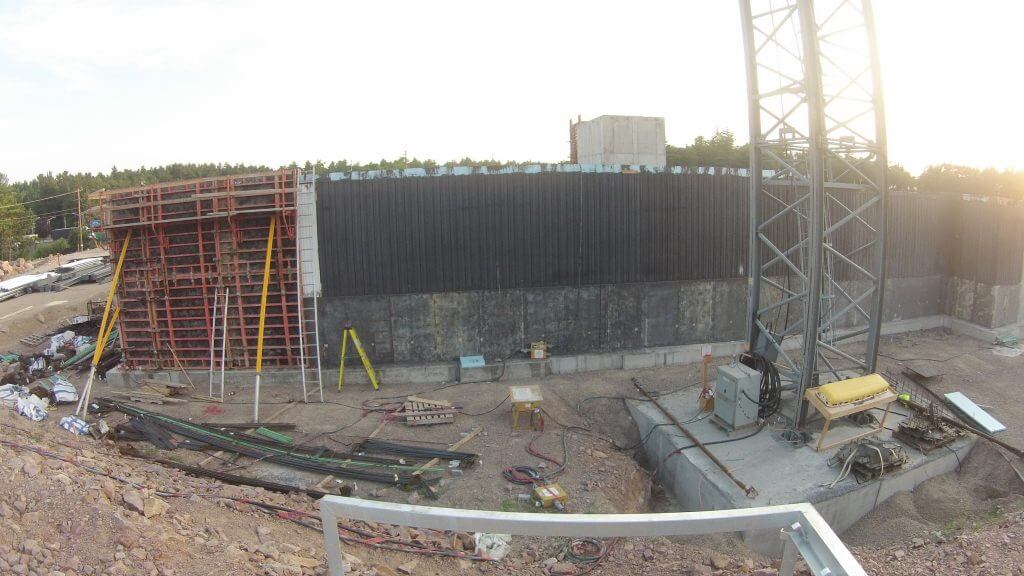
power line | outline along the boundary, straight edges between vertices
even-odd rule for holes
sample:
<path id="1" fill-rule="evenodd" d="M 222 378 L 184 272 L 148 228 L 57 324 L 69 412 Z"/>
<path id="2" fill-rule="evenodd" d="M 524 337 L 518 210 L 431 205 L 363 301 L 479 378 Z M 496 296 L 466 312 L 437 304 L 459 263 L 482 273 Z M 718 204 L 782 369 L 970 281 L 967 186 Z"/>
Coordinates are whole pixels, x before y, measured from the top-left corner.
<path id="1" fill-rule="evenodd" d="M 0 209 L 19 206 L 43 201 L 70 195 L 79 193 L 77 191 L 72 191 L 48 197 L 25 201 L 26 202 L 15 203 L 3 206 L 0 206 Z"/>
<path id="2" fill-rule="evenodd" d="M 29 216 L 4 219 L 0 218 L 0 224 L 10 222 L 14 222 L 26 220 L 38 220 L 41 216 L 34 215 Z M 77 212 L 72 209 L 62 212 L 64 213 L 57 213 L 49 219 L 55 218 L 59 216 L 64 216 L 74 214 Z"/>

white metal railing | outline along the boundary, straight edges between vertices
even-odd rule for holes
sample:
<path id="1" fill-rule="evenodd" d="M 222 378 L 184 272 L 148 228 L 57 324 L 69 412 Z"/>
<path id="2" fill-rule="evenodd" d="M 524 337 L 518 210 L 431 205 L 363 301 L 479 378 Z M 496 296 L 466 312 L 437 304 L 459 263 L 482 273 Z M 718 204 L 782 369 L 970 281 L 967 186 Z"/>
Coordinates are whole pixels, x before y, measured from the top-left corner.
<path id="1" fill-rule="evenodd" d="M 798 552 L 815 576 L 866 576 L 865 571 L 827 523 L 809 503 L 695 512 L 644 514 L 558 514 L 517 513 L 433 507 L 373 501 L 337 496 L 326 496 L 319 501 L 330 576 L 344 576 L 340 538 L 337 529 L 339 518 L 451 531 L 500 533 L 533 536 L 590 537 L 650 537 L 780 529 L 784 547 L 780 576 L 792 576 Z"/>

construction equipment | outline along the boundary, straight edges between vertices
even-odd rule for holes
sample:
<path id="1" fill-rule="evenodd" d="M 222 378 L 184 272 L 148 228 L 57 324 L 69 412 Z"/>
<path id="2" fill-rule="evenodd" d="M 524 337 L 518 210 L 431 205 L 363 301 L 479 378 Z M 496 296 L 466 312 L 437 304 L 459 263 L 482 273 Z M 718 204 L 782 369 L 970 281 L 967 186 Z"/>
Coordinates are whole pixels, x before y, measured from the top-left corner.
<path id="1" fill-rule="evenodd" d="M 554 508 L 563 513 L 568 502 L 568 494 L 559 484 L 555 483 L 549 484 L 538 484 L 534 486 L 531 495 L 531 499 L 536 507 L 547 509 Z"/>
<path id="2" fill-rule="evenodd" d="M 881 326 L 886 275 L 885 258 L 888 195 L 886 133 L 879 61 L 871 3 L 840 3 L 816 14 L 813 0 L 744 0 L 740 2 L 746 57 L 750 145 L 747 341 L 751 351 L 767 357 L 775 355 L 782 380 L 795 384 L 797 400 L 792 439 L 802 438 L 807 412 L 804 392 L 819 384 L 826 373 L 835 378 L 852 371 L 860 375 L 875 372 Z M 840 351 L 841 343 L 863 335 L 865 346 Z M 802 336 L 798 351 L 784 346 Z M 849 82 L 832 81 L 837 69 Z M 849 323 L 858 329 L 841 330 Z"/>
<path id="3" fill-rule="evenodd" d="M 757 424 L 758 416 L 761 374 L 757 370 L 736 362 L 735 364 L 720 367 L 717 373 L 714 406 L 713 422 L 729 432 L 745 429 Z"/>
<path id="4" fill-rule="evenodd" d="M 961 430 L 942 421 L 936 413 L 932 404 L 925 413 L 919 413 L 905 419 L 898 424 L 897 430 L 893 432 L 893 437 L 925 454 L 937 448 L 948 445 L 963 435 Z"/>
<path id="5" fill-rule="evenodd" d="M 900 444 L 892 442 L 886 442 L 874 439 L 861 439 L 842 446 L 828 462 L 829 467 L 842 463 L 841 471 L 837 477 L 829 486 L 833 487 L 848 476 L 852 472 L 859 484 L 891 472 L 907 462 L 908 458 Z"/>
<path id="6" fill-rule="evenodd" d="M 956 415 L 966 422 L 972 422 L 978 427 L 990 434 L 1005 431 L 1006 427 L 974 402 L 960 392 L 952 392 L 944 395 L 945 402 L 952 408 Z"/>
<path id="7" fill-rule="evenodd" d="M 535 430 L 543 430 L 544 424 L 541 409 L 542 396 L 538 386 L 509 386 L 509 394 L 511 405 L 511 429 L 516 430 L 519 426 L 519 420 L 522 414 L 528 414 L 530 427 Z"/>
<path id="8" fill-rule="evenodd" d="M 831 383 L 815 388 L 808 389 L 805 394 L 805 398 L 824 418 L 824 425 L 814 449 L 819 452 L 833 447 L 839 444 L 881 432 L 885 427 L 885 423 L 890 411 L 891 404 L 897 399 L 897 395 L 891 391 L 886 381 L 876 373 L 871 375 Z M 823 442 L 832 422 L 837 419 L 862 413 L 875 408 L 884 408 L 884 415 L 879 423 L 868 430 L 828 445 Z"/>
<path id="9" fill-rule="evenodd" d="M 543 340 L 531 343 L 529 351 L 529 357 L 532 359 L 546 359 L 549 357 L 548 346 L 547 342 Z"/>
<path id="10" fill-rule="evenodd" d="M 899 399 L 900 403 L 916 411 L 920 414 L 934 414 L 933 418 L 943 423 L 954 427 L 960 430 L 974 434 L 988 441 L 1006 449 L 1015 455 L 1020 458 L 1024 458 L 1024 450 L 1011 445 L 996 438 L 992 435 L 960 422 L 953 418 L 940 414 L 935 413 L 933 406 L 926 407 L 912 400 L 909 394 L 900 394 Z"/>
<path id="11" fill-rule="evenodd" d="M 343 378 L 345 366 L 348 340 L 351 339 L 354 346 L 372 385 L 374 390 L 379 390 L 379 380 L 375 370 L 361 343 L 355 330 L 351 324 L 346 324 L 343 329 L 338 380 L 338 390 L 341 391 L 343 387 Z"/>

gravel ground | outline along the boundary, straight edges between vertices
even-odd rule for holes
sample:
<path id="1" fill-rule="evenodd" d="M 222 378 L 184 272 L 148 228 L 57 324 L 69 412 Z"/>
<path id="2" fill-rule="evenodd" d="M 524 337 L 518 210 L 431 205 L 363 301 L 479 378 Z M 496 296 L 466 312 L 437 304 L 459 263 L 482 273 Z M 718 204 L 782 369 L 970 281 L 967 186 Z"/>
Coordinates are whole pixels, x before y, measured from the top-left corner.
<path id="1" fill-rule="evenodd" d="M 58 408 L 46 422 L 35 425 L 6 410 L 0 417 L 0 440 L 48 449 L 138 484 L 135 488 L 19 448 L 0 446 L 0 574 L 320 574 L 324 572 L 320 533 L 222 496 L 241 496 L 315 513 L 315 503 L 306 496 L 285 496 L 198 479 L 150 463 L 117 455 L 114 446 L 72 436 L 55 425 L 68 408 Z M 295 404 L 277 417 L 278 421 L 299 423 L 296 439 L 342 450 L 380 426 L 382 414 L 365 408 L 364 403 L 413 394 L 453 401 L 465 409 L 454 424 L 411 428 L 391 421 L 380 429 L 380 439 L 450 444 L 478 426 L 483 431 L 462 449 L 482 454 L 480 464 L 458 477 L 446 476 L 438 500 L 426 502 L 408 492 L 361 483 L 355 486 L 357 497 L 468 508 L 520 510 L 515 497 L 521 490 L 500 479 L 502 467 L 543 463 L 524 450 L 532 440 L 541 452 L 562 460 L 561 434 L 565 426 L 585 426 L 590 432 L 573 431 L 569 437 L 569 461 L 559 483 L 569 491 L 571 512 L 669 511 L 677 509 L 628 452 L 615 449 L 639 440 L 619 397 L 634 395 L 630 379 L 638 376 L 652 392 L 691 388 L 696 396 L 700 365 L 557 376 L 541 379 L 545 396 L 545 432 L 510 431 L 506 382 L 465 384 L 444 388 L 387 383 L 378 393 L 358 385 L 327 393 L 328 404 Z M 913 492 L 896 495 L 843 535 L 870 574 L 1024 574 L 1020 545 L 1024 524 L 1019 511 L 1024 484 L 996 450 L 980 443 L 960 471 L 930 480 Z M 987 344 L 936 330 L 885 338 L 880 369 L 897 368 L 908 362 L 930 362 L 947 372 L 932 388 L 940 392 L 962 390 L 1010 427 L 1003 439 L 1024 446 L 1024 405 L 1018 398 L 1022 358 L 995 356 Z M 593 574 L 774 574 L 772 560 L 749 553 L 733 535 L 696 538 L 620 540 Z M 355 574 L 394 574 L 401 566 L 421 575 L 462 573 L 531 574 L 578 573 L 559 556 L 563 540 L 518 538 L 507 560 L 499 563 L 428 557 L 348 545 Z M 0 304 L 0 315 L 57 301 L 38 320 L 33 309 L 11 316 L 3 345 L 16 350 L 22 334 L 55 329 L 59 318 L 84 309 L 84 301 L 102 294 L 104 286 L 85 285 L 54 295 L 30 295 Z M 229 390 L 228 403 L 148 407 L 196 421 L 243 421 L 251 416 L 250 390 Z M 322 478 L 265 464 L 227 463 L 215 460 L 206 465 L 309 486 Z M 265 388 L 262 414 L 267 417 L 301 396 L 298 386 Z M 157 498 L 169 506 L 162 514 L 147 519 L 126 503 L 125 495 L 136 491 L 141 499 Z M 451 548 L 449 535 L 427 534 L 432 545 Z M 178 450 L 173 457 L 189 461 L 203 460 L 205 455 Z M 409 539 L 409 530 L 382 526 L 374 529 Z M 204 494 L 190 497 L 153 496 L 155 490 Z M 109 382 L 98 384 L 98 395 L 110 390 Z M 46 296 L 49 300 L 31 303 L 26 299 Z"/>

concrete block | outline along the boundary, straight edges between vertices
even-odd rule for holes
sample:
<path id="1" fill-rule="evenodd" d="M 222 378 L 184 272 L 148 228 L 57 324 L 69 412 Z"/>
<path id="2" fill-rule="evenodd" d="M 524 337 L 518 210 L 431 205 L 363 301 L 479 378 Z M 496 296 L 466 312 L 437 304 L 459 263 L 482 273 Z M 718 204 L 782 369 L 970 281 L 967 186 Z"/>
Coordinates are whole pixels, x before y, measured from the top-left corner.
<path id="1" fill-rule="evenodd" d="M 432 362 L 437 360 L 437 336 L 432 299 L 430 295 L 423 294 L 391 296 L 391 330 L 394 340 L 394 362 Z"/>
<path id="2" fill-rule="evenodd" d="M 995 301 L 993 292 L 996 287 L 978 282 L 974 283 L 973 304 L 969 320 L 975 324 L 989 328 L 994 327 L 994 315 Z"/>
<path id="3" fill-rule="evenodd" d="M 644 284 L 642 311 L 643 331 L 642 338 L 643 346 L 650 347 L 673 345 L 677 343 L 676 337 L 679 326 L 679 291 L 677 283 Z"/>
<path id="4" fill-rule="evenodd" d="M 544 340 L 552 347 L 554 353 L 574 352 L 578 347 L 575 335 L 578 300 L 577 289 L 569 287 L 553 287 L 527 290 L 525 294 L 525 308 L 524 331 L 526 342 Z"/>
<path id="5" fill-rule="evenodd" d="M 544 360 L 519 360 L 507 363 L 505 375 L 502 380 L 521 380 L 546 377 L 554 373 L 551 367 L 551 358 Z"/>
<path id="6" fill-rule="evenodd" d="M 650 368 L 658 365 L 658 354 L 651 352 L 644 352 L 646 353 L 634 354 L 624 354 L 622 357 L 622 368 L 626 370 L 646 368 Z"/>
<path id="7" fill-rule="evenodd" d="M 1021 288 L 1019 284 L 1014 285 L 998 286 L 993 286 L 993 304 L 992 327 L 1000 327 L 1016 323 L 1020 312 Z"/>
<path id="8" fill-rule="evenodd" d="M 442 360 L 454 359 L 461 356 L 480 354 L 480 334 L 481 296 L 479 292 L 462 292 L 460 293 L 443 293 L 431 295 L 434 313 L 436 350 L 435 359 Z"/>
<path id="9" fill-rule="evenodd" d="M 321 344 L 324 348 L 321 361 L 324 367 L 337 367 L 339 363 L 342 331 L 343 326 L 349 323 L 355 328 L 371 360 L 376 363 L 389 363 L 394 362 L 391 327 L 391 312 L 389 298 L 385 296 L 361 296 L 357 297 L 324 297 L 319 300 L 319 319 Z"/>
<path id="10" fill-rule="evenodd" d="M 601 286 L 588 286 L 577 289 L 576 294 L 577 301 L 576 306 L 575 327 L 570 349 L 566 350 L 577 353 L 587 352 L 598 349 L 601 345 L 603 320 L 605 315 L 603 306 Z"/>
<path id="11" fill-rule="evenodd" d="M 943 313 L 947 286 L 946 277 L 938 276 L 916 278 L 892 278 L 887 281 L 884 303 L 884 320 L 889 321 L 923 317 Z M 859 317 L 859 324 L 863 324 L 863 318 Z"/>
<path id="12" fill-rule="evenodd" d="M 658 476 L 672 492 L 682 507 L 691 510 L 726 509 L 761 505 L 811 502 L 838 533 L 847 529 L 883 500 L 898 491 L 911 489 L 927 479 L 946 472 L 955 467 L 956 458 L 950 451 L 938 450 L 927 455 L 911 454 L 911 460 L 899 470 L 876 481 L 859 484 L 850 478 L 831 489 L 824 485 L 835 478 L 836 470 L 824 464 L 832 452 L 818 453 L 810 447 L 796 448 L 763 431 L 741 441 L 722 443 L 717 441 L 733 439 L 707 419 L 686 425 L 693 434 L 707 443 L 718 442 L 712 450 L 721 461 L 726 462 L 740 480 L 758 490 L 756 498 L 748 498 L 707 456 L 696 450 L 688 450 L 669 456 L 680 447 L 689 445 L 689 441 L 679 437 L 670 426 L 655 428 L 644 448 L 648 461 L 662 463 Z M 644 402 L 627 402 L 627 406 L 642 435 L 668 420 L 656 407 Z M 658 401 L 679 420 L 687 420 L 694 415 L 696 408 L 692 393 L 680 392 L 663 396 Z M 777 554 L 782 550 L 777 534 L 771 539 L 762 532 L 747 532 L 742 535 L 748 547 L 762 553 Z M 838 428 L 857 428 L 844 422 Z M 967 452 L 957 449 L 962 459 Z M 888 432 L 883 432 L 882 439 L 888 439 Z M 853 430 L 837 431 L 839 435 Z"/>
<path id="13" fill-rule="evenodd" d="M 687 282 L 680 284 L 678 300 L 678 328 L 676 336 L 676 344 L 687 344 L 713 341 L 712 323 L 707 320 L 712 319 L 713 309 L 713 292 L 715 283 L 708 281 L 699 281 L 697 282 Z"/>
<path id="14" fill-rule="evenodd" d="M 746 330 L 747 298 L 747 285 L 745 280 L 722 280 L 715 282 L 713 298 L 712 331 L 712 341 L 720 341 L 735 340 L 744 338 Z"/>
<path id="15" fill-rule="evenodd" d="M 575 356 L 564 356 L 566 357 L 555 356 L 550 358 L 550 362 L 552 373 L 557 374 L 563 374 L 574 373 L 581 370 L 579 370 L 581 363 L 580 361 L 582 357 L 573 355 Z"/>
<path id="16" fill-rule="evenodd" d="M 947 292 L 946 296 L 947 308 L 946 313 L 951 316 L 963 320 L 972 321 L 973 313 L 975 290 L 975 282 L 970 280 L 966 280 L 956 277 L 950 277 L 947 281 Z"/>
<path id="17" fill-rule="evenodd" d="M 619 350 L 643 347 L 643 335 L 641 331 L 643 314 L 643 308 L 644 290 L 643 285 L 609 285 L 602 287 L 602 298 L 604 303 L 605 315 L 604 333 L 601 348 L 608 350 Z"/>
<path id="18" fill-rule="evenodd" d="M 384 384 L 395 382 L 424 383 L 450 382 L 454 380 L 456 375 L 454 362 L 441 364 L 413 365 L 391 365 L 377 368 L 380 377 Z M 360 366 L 357 370 L 346 366 L 345 377 L 346 385 L 352 382 L 367 383 L 367 377 Z"/>
<path id="19" fill-rule="evenodd" d="M 521 290 L 481 291 L 481 304 L 479 353 L 489 360 L 507 358 L 527 344 L 524 325 L 525 307 L 524 295 Z"/>

